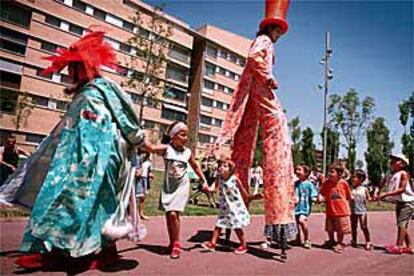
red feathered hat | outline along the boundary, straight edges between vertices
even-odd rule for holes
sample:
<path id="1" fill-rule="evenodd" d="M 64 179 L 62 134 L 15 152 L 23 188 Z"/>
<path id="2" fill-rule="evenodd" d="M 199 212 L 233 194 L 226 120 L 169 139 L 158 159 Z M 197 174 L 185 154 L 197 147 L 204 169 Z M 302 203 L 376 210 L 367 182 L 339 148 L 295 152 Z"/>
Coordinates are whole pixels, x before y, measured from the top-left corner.
<path id="1" fill-rule="evenodd" d="M 115 53 L 112 47 L 108 43 L 104 42 L 104 31 L 93 31 L 81 38 L 66 49 L 59 48 L 56 55 L 45 57 L 45 59 L 52 61 L 52 65 L 45 69 L 42 73 L 46 75 L 50 73 L 59 72 L 71 63 L 78 62 L 83 63 L 85 67 L 88 79 L 91 80 L 100 72 L 100 66 L 103 65 L 114 69 L 118 69 Z"/>
<path id="2" fill-rule="evenodd" d="M 286 20 L 286 16 L 290 0 L 266 0 L 266 13 L 265 18 L 261 21 L 260 25 L 260 29 L 262 29 L 269 25 L 274 24 L 280 26 L 282 33 L 283 34 L 287 32 L 288 28 L 288 24 Z"/>

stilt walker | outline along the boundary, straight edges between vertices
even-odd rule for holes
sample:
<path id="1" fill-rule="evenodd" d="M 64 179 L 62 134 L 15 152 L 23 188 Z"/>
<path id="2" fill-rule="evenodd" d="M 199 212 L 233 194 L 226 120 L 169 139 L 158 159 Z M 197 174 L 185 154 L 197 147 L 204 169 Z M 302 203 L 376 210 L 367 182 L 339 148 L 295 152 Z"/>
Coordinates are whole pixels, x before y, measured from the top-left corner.
<path id="1" fill-rule="evenodd" d="M 52 266 L 64 266 L 69 267 L 72 261 L 85 257 L 90 268 L 100 267 L 116 260 L 117 256 L 115 241 L 132 233 L 136 223 L 130 223 L 127 217 L 128 206 L 133 195 L 134 175 L 128 158 L 133 146 L 147 145 L 144 133 L 133 110 L 131 99 L 121 88 L 112 81 L 101 76 L 99 68 L 103 65 L 116 69 L 117 65 L 114 51 L 104 40 L 104 32 L 96 31 L 86 35 L 66 49 L 58 49 L 57 54 L 47 58 L 53 64 L 45 70 L 44 74 L 59 72 L 68 66 L 70 78 L 75 86 L 70 91 L 73 95 L 73 99 L 65 115 L 50 134 L 33 154 L 8 180 L 0 189 L 0 203 L 5 204 L 11 203 L 29 208 L 31 212 L 30 220 L 25 230 L 20 250 L 29 254 L 20 258 L 15 262 L 21 267 L 34 269 Z"/>
<path id="2" fill-rule="evenodd" d="M 272 73 L 272 67 L 275 61 L 273 45 L 279 37 L 287 32 L 288 26 L 286 15 L 289 4 L 289 0 L 266 0 L 266 17 L 261 21 L 258 33 L 250 48 L 246 65 L 227 114 L 222 135 L 218 140 L 218 146 L 231 140 L 232 150 L 232 158 L 236 165 L 236 173 L 248 192 L 248 173 L 252 164 L 259 125 L 262 125 L 263 154 L 265 223 L 265 236 L 280 244 L 282 251 L 282 257 L 286 258 L 287 241 L 295 238 L 297 232 L 294 217 L 294 199 L 293 166 L 291 152 L 291 143 L 288 131 L 287 120 L 284 110 L 273 89 L 277 89 L 278 83 Z"/>

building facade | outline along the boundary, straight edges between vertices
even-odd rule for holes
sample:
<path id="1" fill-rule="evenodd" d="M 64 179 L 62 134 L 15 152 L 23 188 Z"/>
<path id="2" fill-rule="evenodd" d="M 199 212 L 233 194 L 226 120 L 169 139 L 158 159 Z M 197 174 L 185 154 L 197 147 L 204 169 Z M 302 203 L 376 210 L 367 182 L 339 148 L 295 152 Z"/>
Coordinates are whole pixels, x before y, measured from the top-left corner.
<path id="1" fill-rule="evenodd" d="M 90 25 L 100 25 L 107 33 L 107 41 L 115 48 L 117 56 L 124 70 L 118 72 L 104 68 L 102 73 L 119 83 L 125 83 L 132 72 L 127 65 L 132 55 L 137 54 L 126 41 L 138 31 L 131 19 L 137 9 L 141 11 L 143 22 L 138 35 L 149 40 L 154 34 L 146 27 L 154 11 L 153 7 L 136 0 L 6 0 L 1 2 L 0 33 L 0 143 L 11 133 L 15 133 L 19 145 L 32 151 L 62 117 L 71 99 L 62 92 L 68 83 L 67 71 L 46 76 L 41 75 L 41 71 L 49 64 L 42 57 L 53 54 L 57 48 L 66 47 L 81 37 Z M 200 152 L 216 139 L 220 132 L 234 90 L 237 84 L 246 61 L 246 57 L 251 40 L 212 26 L 207 25 L 195 31 L 187 23 L 164 13 L 164 18 L 172 28 L 172 35 L 168 38 L 170 43 L 164 77 L 165 89 L 158 104 L 139 96 L 139 91 L 125 87 L 126 92 L 130 93 L 138 111 L 140 101 L 144 99 L 145 107 L 143 125 L 156 136 L 163 132 L 174 120 L 186 121 L 193 130 L 192 147 Z"/>

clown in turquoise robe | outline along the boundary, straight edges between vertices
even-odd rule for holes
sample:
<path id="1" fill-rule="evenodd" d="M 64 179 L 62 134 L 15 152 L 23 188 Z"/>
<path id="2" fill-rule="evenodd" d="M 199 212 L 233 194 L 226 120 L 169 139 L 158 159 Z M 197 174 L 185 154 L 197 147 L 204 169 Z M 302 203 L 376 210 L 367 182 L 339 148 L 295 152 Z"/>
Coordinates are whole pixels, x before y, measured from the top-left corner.
<path id="1" fill-rule="evenodd" d="M 63 118 L 33 154 L 8 180 L 0 189 L 0 202 L 18 205 L 31 209 L 31 215 L 21 245 L 21 251 L 46 253 L 54 248 L 62 250 L 72 257 L 80 257 L 93 253 L 109 244 L 109 240 L 102 233 L 103 225 L 110 220 L 116 223 L 125 220 L 129 200 L 133 187 L 133 176 L 128 156 L 133 147 L 143 143 L 144 133 L 140 127 L 130 97 L 111 80 L 101 77 L 97 77 L 83 86 L 75 96 Z"/>

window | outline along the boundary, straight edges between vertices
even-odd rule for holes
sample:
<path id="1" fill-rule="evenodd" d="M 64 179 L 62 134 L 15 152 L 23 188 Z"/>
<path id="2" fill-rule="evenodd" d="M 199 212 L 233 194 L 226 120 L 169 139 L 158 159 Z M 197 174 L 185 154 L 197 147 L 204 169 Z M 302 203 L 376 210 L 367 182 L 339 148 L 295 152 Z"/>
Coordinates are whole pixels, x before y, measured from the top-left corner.
<path id="1" fill-rule="evenodd" d="M 83 35 L 83 28 L 79 26 L 72 24 L 70 24 L 69 31 L 76 34 L 81 35 Z"/>
<path id="2" fill-rule="evenodd" d="M 209 46 L 206 47 L 206 52 L 207 56 L 215 58 L 217 57 L 217 51 L 218 53 L 217 49 Z"/>
<path id="3" fill-rule="evenodd" d="M 24 27 L 28 27 L 30 26 L 31 16 L 31 11 L 28 10 L 19 5 L 17 5 L 11 1 L 5 1 L 1 1 L 0 15 L 1 19 L 7 21 L 11 22 Z"/>
<path id="4" fill-rule="evenodd" d="M 213 100 L 205 97 L 202 97 L 202 99 L 201 104 L 208 107 L 212 107 L 213 105 Z"/>
<path id="5" fill-rule="evenodd" d="M 83 2 L 78 0 L 73 0 L 73 2 L 72 6 L 80 10 L 85 11 L 87 6 L 86 3 Z"/>
<path id="6" fill-rule="evenodd" d="M 215 85 L 214 82 L 208 80 L 204 80 L 204 86 L 206 89 L 210 89 L 213 90 Z"/>
<path id="7" fill-rule="evenodd" d="M 219 109 L 226 110 L 224 109 L 225 103 L 218 101 L 216 103 L 216 107 Z"/>
<path id="8" fill-rule="evenodd" d="M 0 144 L 3 145 L 4 145 L 7 139 L 12 133 L 11 131 L 4 130 L 0 130 Z"/>
<path id="9" fill-rule="evenodd" d="M 203 134 L 199 134 L 199 142 L 202 143 L 214 143 L 215 139 L 215 137 L 213 136 Z"/>
<path id="10" fill-rule="evenodd" d="M 225 50 L 220 50 L 219 53 L 219 57 L 221 57 L 225 59 L 227 58 L 227 52 L 223 51 Z"/>
<path id="11" fill-rule="evenodd" d="M 152 121 L 144 120 L 144 128 L 149 129 L 154 129 L 156 125 L 156 123 Z"/>
<path id="12" fill-rule="evenodd" d="M 238 62 L 237 61 L 237 57 L 236 56 L 231 54 L 230 57 L 230 61 L 234 63 Z"/>
<path id="13" fill-rule="evenodd" d="M 123 20 L 118 17 L 114 16 L 110 14 L 106 14 L 105 21 L 109 23 L 113 24 L 119 27 L 122 27 L 123 25 Z"/>
<path id="14" fill-rule="evenodd" d="M 184 68 L 181 68 L 177 66 L 173 66 L 169 64 L 168 63 L 166 72 L 167 78 L 182 82 L 187 82 L 187 80 L 188 70 Z"/>
<path id="15" fill-rule="evenodd" d="M 226 74 L 226 70 L 224 68 L 220 67 L 219 66 L 218 72 L 219 74 L 224 75 Z"/>
<path id="16" fill-rule="evenodd" d="M 187 117 L 185 113 L 180 112 L 173 110 L 168 109 L 163 106 L 162 110 L 161 115 L 162 118 L 174 121 L 186 121 Z"/>
<path id="17" fill-rule="evenodd" d="M 4 50 L 23 55 L 25 54 L 27 45 L 28 38 L 27 35 L 11 30 L 6 28 L 0 27 L 0 48 Z"/>
<path id="18" fill-rule="evenodd" d="M 98 18 L 104 20 L 105 20 L 107 13 L 99 9 L 95 8 L 94 9 L 94 13 L 93 15 Z"/>
<path id="19" fill-rule="evenodd" d="M 218 84 L 217 89 L 217 90 L 222 91 L 226 90 L 225 89 L 225 86 L 224 86 L 220 84 Z"/>
<path id="20" fill-rule="evenodd" d="M 46 136 L 42 135 L 32 134 L 26 134 L 26 142 L 33 143 L 35 143 L 40 144 L 42 141 Z"/>
<path id="21" fill-rule="evenodd" d="M 119 48 L 120 50 L 120 51 L 128 53 L 128 54 L 131 53 L 132 47 L 129 45 L 125 43 L 121 43 Z"/>
<path id="22" fill-rule="evenodd" d="M 212 123 L 212 118 L 204 115 L 201 115 L 200 118 L 200 122 L 203 124 L 211 125 Z"/>
<path id="23" fill-rule="evenodd" d="M 134 104 L 139 104 L 141 103 L 143 98 L 142 97 L 141 95 L 133 94 L 135 93 L 130 93 L 131 98 Z"/>
<path id="24" fill-rule="evenodd" d="M 67 110 L 68 104 L 68 102 L 61 101 L 57 101 L 56 108 L 60 110 Z"/>
<path id="25" fill-rule="evenodd" d="M 41 49 L 51 52 L 56 52 L 56 51 L 58 47 L 58 45 L 51 43 L 43 41 L 41 43 Z"/>
<path id="26" fill-rule="evenodd" d="M 0 88 L 0 112 L 10 113 L 14 113 L 15 111 L 17 100 L 18 96 L 16 92 L 2 88 Z"/>
<path id="27" fill-rule="evenodd" d="M 45 97 L 34 95 L 32 97 L 32 103 L 35 105 L 46 107 L 48 107 L 49 106 L 48 101 L 49 103 L 49 99 Z"/>
<path id="28" fill-rule="evenodd" d="M 149 107 L 156 108 L 157 108 L 158 104 L 156 100 L 154 99 L 146 98 L 145 101 L 145 105 Z"/>
<path id="29" fill-rule="evenodd" d="M 57 27 L 60 28 L 61 22 L 61 20 L 55 17 L 47 15 L 45 22 L 49 24 Z"/>
<path id="30" fill-rule="evenodd" d="M 239 62 L 239 65 L 243 67 L 245 66 L 246 62 L 247 61 L 243 58 L 241 58 Z"/>
<path id="31" fill-rule="evenodd" d="M 189 51 L 179 46 L 175 45 L 173 45 L 169 50 L 169 51 L 168 55 L 173 58 L 181 61 L 186 63 L 189 61 L 190 57 Z"/>
<path id="32" fill-rule="evenodd" d="M 20 89 L 21 77 L 20 75 L 19 75 L 4 71 L 0 71 L 1 79 L 1 85 L 5 87 L 16 89 Z"/>
<path id="33" fill-rule="evenodd" d="M 48 79 L 52 80 L 53 77 L 53 73 L 48 73 L 50 74 L 45 75 L 42 73 L 43 69 L 37 69 L 36 74 L 37 76 Z"/>
<path id="34" fill-rule="evenodd" d="M 228 94 L 233 94 L 234 93 L 234 89 L 230 88 L 228 88 Z"/>
<path id="35" fill-rule="evenodd" d="M 139 32 L 138 32 L 140 36 L 144 37 L 145 38 L 149 38 L 150 36 L 150 31 L 147 30 L 142 28 L 139 28 Z"/>
<path id="36" fill-rule="evenodd" d="M 105 41 L 112 46 L 112 48 L 116 49 L 117 50 L 121 49 L 120 48 L 121 43 L 111 38 L 107 37 L 105 37 Z"/>
<path id="37" fill-rule="evenodd" d="M 119 65 L 118 68 L 119 66 L 119 70 L 117 72 L 122 76 L 126 77 L 130 74 L 128 68 Z"/>
<path id="38" fill-rule="evenodd" d="M 214 125 L 218 127 L 222 127 L 223 121 L 224 120 L 219 119 L 215 119 L 214 124 Z"/>
<path id="39" fill-rule="evenodd" d="M 126 21 L 123 21 L 122 23 L 122 27 L 127 30 L 132 31 L 134 30 L 134 24 L 131 23 Z"/>
<path id="40" fill-rule="evenodd" d="M 72 80 L 70 79 L 69 75 L 61 74 L 61 77 L 60 82 L 63 83 L 68 84 L 72 84 Z"/>
<path id="41" fill-rule="evenodd" d="M 180 101 L 183 101 L 183 103 L 186 99 L 186 92 L 182 91 L 172 87 L 167 87 L 163 95 L 164 97 L 169 98 Z"/>
<path id="42" fill-rule="evenodd" d="M 216 66 L 212 64 L 207 62 L 205 66 L 206 66 L 205 71 L 205 75 L 209 76 L 213 76 L 215 75 L 216 67 Z"/>

